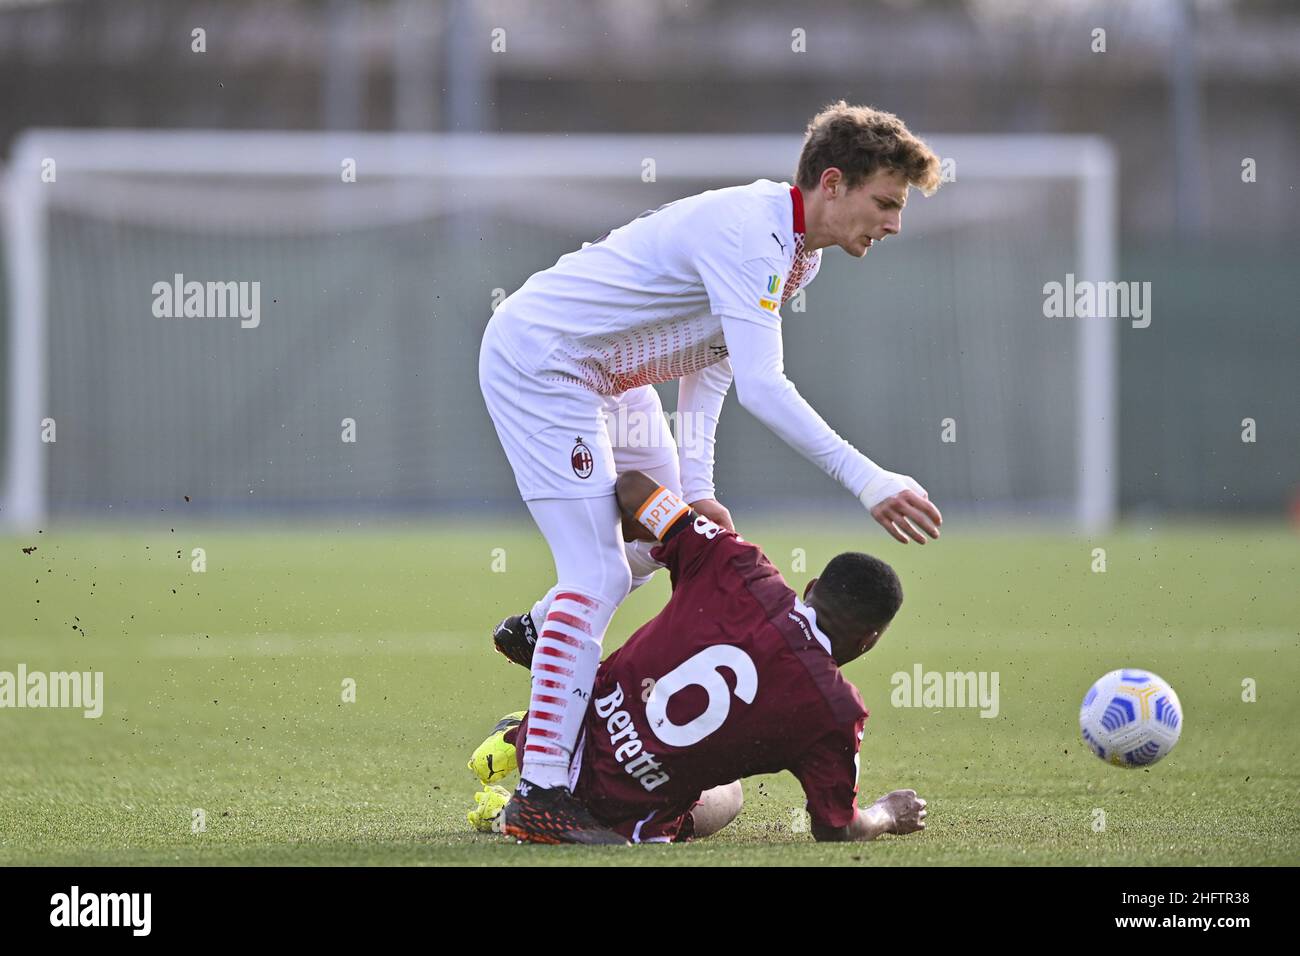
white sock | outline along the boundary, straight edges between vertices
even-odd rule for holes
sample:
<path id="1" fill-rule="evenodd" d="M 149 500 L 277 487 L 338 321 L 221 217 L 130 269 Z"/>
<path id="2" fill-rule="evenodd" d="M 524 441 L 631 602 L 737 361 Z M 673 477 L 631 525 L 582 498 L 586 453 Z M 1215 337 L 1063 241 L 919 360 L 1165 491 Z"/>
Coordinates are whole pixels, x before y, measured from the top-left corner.
<path id="1" fill-rule="evenodd" d="M 523 748 L 521 777 L 540 787 L 567 787 L 571 762 L 600 660 L 601 640 L 616 607 L 610 602 L 564 588 L 558 590 L 542 623 L 536 622 L 539 632 L 532 663 L 532 696 L 530 701 L 527 736 Z"/>
<path id="2" fill-rule="evenodd" d="M 650 551 L 659 545 L 659 542 L 639 541 L 624 542 L 625 551 L 632 573 L 631 587 L 633 591 L 652 580 L 653 573 L 666 566 L 650 558 Z M 538 628 L 545 619 L 551 604 L 559 590 L 558 583 L 550 589 L 544 596 L 534 603 L 529 613 L 531 619 Z"/>
<path id="3" fill-rule="evenodd" d="M 559 590 L 559 585 L 557 584 L 550 589 L 546 594 L 533 605 L 529 615 L 536 628 L 540 629 L 540 625 L 544 622 L 551 604 Z"/>

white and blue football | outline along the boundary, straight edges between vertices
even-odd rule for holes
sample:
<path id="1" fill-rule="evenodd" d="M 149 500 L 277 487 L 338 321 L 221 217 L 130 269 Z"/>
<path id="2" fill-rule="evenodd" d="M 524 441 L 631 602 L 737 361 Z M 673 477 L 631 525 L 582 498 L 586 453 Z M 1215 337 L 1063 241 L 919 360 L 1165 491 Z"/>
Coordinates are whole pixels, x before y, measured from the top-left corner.
<path id="1" fill-rule="evenodd" d="M 1182 709 L 1177 695 L 1167 682 L 1154 673 L 1137 668 L 1110 671 L 1095 682 L 1084 697 L 1080 713 L 1080 725 L 1083 739 L 1098 757 L 1117 766 L 1133 768 L 1150 766 L 1165 757 L 1179 740 L 1182 723 Z"/>

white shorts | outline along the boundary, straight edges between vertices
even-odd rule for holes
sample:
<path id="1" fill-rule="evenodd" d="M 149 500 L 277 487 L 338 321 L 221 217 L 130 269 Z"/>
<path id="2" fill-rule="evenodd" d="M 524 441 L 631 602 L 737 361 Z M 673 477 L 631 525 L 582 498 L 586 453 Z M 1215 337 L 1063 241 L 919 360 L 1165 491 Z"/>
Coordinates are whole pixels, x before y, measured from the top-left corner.
<path id="1" fill-rule="evenodd" d="M 681 493 L 677 447 L 654 386 L 646 385 L 615 396 L 602 396 L 575 382 L 525 369 L 504 344 L 498 323 L 489 322 L 480 351 L 479 377 L 486 404 L 524 500 L 551 498 L 567 499 L 613 495 L 616 475 L 633 470 L 653 472 L 677 494 Z"/>

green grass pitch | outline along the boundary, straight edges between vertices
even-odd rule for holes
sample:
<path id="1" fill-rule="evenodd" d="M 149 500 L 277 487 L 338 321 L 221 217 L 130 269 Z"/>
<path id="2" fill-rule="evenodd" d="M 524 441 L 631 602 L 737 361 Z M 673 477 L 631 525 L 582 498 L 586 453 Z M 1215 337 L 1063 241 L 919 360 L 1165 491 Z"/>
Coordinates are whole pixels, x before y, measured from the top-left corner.
<path id="1" fill-rule="evenodd" d="M 550 558 L 531 527 L 446 522 L 389 530 L 193 526 L 148 530 L 68 529 L 0 540 L 0 670 L 102 670 L 106 705 L 99 720 L 68 710 L 0 709 L 0 864 L 848 864 L 1293 864 L 1300 860 L 1300 743 L 1300 543 L 1293 532 L 1242 525 L 1123 531 L 1097 540 L 1063 535 L 950 532 L 925 548 L 896 545 L 871 526 L 814 529 L 770 520 L 743 527 L 799 589 L 838 550 L 866 548 L 894 563 L 908 595 L 898 620 L 876 649 L 846 669 L 871 709 L 862 757 L 862 797 L 909 785 L 930 801 L 929 829 L 923 834 L 856 845 L 817 845 L 798 827 L 801 795 L 789 774 L 748 780 L 741 818 L 716 838 L 687 846 L 616 849 L 521 847 L 469 830 L 465 819 L 476 785 L 464 764 L 497 717 L 526 703 L 526 675 L 489 650 L 488 629 L 503 614 L 521 609 L 549 585 Z M 1085 752 L 1076 730 L 1079 701 L 1093 679 L 1118 666 L 1149 667 L 1173 683 L 1186 709 L 1182 741 L 1169 758 L 1145 772 L 1114 769 Z M 889 676 L 919 663 L 927 670 L 998 671 L 1001 712 L 987 720 L 974 710 L 893 708 Z M 620 609 L 606 643 L 611 649 L 663 604 L 668 586 L 663 575 Z M 205 548 L 207 571 L 191 571 L 191 550 Z M 1106 549 L 1106 573 L 1091 571 L 1095 547 Z M 356 703 L 342 701 L 344 679 L 356 681 Z M 1246 678 L 1256 681 L 1256 701 L 1242 701 Z M 207 818 L 202 833 L 191 827 L 197 809 Z"/>

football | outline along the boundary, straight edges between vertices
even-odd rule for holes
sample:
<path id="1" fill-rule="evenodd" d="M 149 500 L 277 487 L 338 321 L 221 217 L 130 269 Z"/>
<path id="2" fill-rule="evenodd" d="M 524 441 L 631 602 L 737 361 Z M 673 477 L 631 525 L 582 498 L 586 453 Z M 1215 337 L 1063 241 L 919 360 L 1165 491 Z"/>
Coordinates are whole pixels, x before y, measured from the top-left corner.
<path id="1" fill-rule="evenodd" d="M 1110 671 L 1095 682 L 1084 697 L 1080 713 L 1080 725 L 1083 739 L 1098 757 L 1116 766 L 1133 768 L 1150 766 L 1167 756 L 1179 739 L 1182 721 L 1181 703 L 1171 686 L 1156 674 L 1138 668 Z"/>

